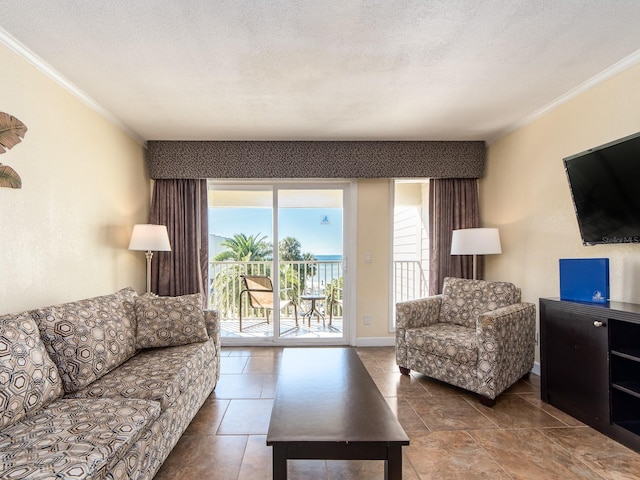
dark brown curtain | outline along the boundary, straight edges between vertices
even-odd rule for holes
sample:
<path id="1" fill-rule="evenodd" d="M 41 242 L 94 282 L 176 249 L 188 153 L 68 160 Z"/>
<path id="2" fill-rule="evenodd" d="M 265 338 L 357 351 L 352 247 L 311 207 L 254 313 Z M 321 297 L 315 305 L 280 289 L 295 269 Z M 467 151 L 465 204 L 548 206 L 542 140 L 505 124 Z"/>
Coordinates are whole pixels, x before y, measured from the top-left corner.
<path id="1" fill-rule="evenodd" d="M 429 290 L 430 295 L 441 293 L 443 279 L 448 276 L 466 278 L 472 278 L 472 257 L 459 255 L 451 256 L 451 250 L 452 230 L 467 228 L 476 228 L 480 226 L 479 211 L 478 188 L 477 179 L 430 179 L 429 219 L 430 255 Z M 479 257 L 478 266 L 478 278 L 483 278 L 482 264 Z"/>
<path id="2" fill-rule="evenodd" d="M 176 296 L 201 292 L 206 300 L 208 293 L 208 227 L 207 184 L 206 180 L 192 179 L 169 179 L 155 181 L 150 218 L 150 223 L 167 226 L 172 252 L 155 252 L 152 261 L 152 291 L 162 296 Z"/>

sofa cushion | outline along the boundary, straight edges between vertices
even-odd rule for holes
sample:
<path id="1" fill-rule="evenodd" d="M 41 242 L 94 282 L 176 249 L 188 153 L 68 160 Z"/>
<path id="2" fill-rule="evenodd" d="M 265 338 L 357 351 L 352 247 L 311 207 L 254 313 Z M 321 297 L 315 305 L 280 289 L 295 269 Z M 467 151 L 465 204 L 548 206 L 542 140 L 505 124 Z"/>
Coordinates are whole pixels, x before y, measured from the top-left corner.
<path id="1" fill-rule="evenodd" d="M 74 392 L 86 386 L 115 368 L 135 354 L 135 319 L 132 306 L 137 293 L 131 288 L 127 288 L 112 294 L 68 303 L 32 311 L 33 317 L 37 322 L 48 353 L 58 368 L 66 392 Z"/>
<path id="2" fill-rule="evenodd" d="M 115 464 L 126 454 L 129 449 L 150 427 L 160 414 L 158 402 L 135 399 L 108 399 L 91 400 L 60 399 L 30 416 L 0 431 L 0 464 L 3 468 L 2 479 L 50 479 L 54 478 L 93 479 L 102 479 Z"/>
<path id="3" fill-rule="evenodd" d="M 17 422 L 30 413 L 44 407 L 63 395 L 62 385 L 57 368 L 49 357 L 41 340 L 37 325 L 27 311 L 19 314 L 0 316 L 0 429 Z"/>
<path id="4" fill-rule="evenodd" d="M 137 325 L 136 342 L 137 348 L 154 348 L 172 346 L 176 346 L 205 341 L 209 338 L 207 333 L 203 308 L 202 294 L 197 294 L 174 297 L 166 297 L 144 296 L 136 298 L 134 305 Z"/>
<path id="5" fill-rule="evenodd" d="M 446 277 L 444 281 L 439 321 L 461 325 L 471 328 L 475 328 L 478 317 L 482 314 L 517 302 L 519 297 L 518 289 L 513 284 L 506 282 L 497 282 Z"/>
<path id="6" fill-rule="evenodd" d="M 475 328 L 469 328 L 454 324 L 446 323 L 439 323 L 425 327 L 407 329 L 405 335 L 406 346 L 410 349 L 416 349 L 425 354 L 431 354 L 445 358 L 449 358 L 459 364 L 476 364 L 478 360 L 478 352 L 477 337 Z"/>
<path id="7" fill-rule="evenodd" d="M 206 342 L 195 343 L 182 346 L 143 350 L 118 368 L 83 389 L 68 395 L 69 398 L 99 398 L 119 395 L 128 398 L 139 398 L 159 401 L 163 412 L 176 401 L 178 396 L 194 386 L 201 378 L 203 369 L 216 368 L 209 364 L 215 360 L 215 343 L 211 340 Z"/>

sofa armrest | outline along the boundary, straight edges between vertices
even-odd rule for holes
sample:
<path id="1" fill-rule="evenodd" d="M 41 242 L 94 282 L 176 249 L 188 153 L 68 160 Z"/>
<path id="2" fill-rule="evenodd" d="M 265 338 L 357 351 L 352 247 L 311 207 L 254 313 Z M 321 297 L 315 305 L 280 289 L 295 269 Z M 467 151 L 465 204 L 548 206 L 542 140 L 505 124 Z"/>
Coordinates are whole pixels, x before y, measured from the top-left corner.
<path id="1" fill-rule="evenodd" d="M 535 304 L 523 302 L 507 306 L 480 315 L 477 322 L 476 327 L 479 354 L 478 369 L 478 375 L 483 395 L 493 398 L 532 369 L 535 357 L 536 311 Z"/>
<path id="2" fill-rule="evenodd" d="M 212 338 L 216 347 L 216 351 L 220 353 L 220 348 L 221 344 L 220 339 L 220 324 L 219 315 L 217 310 L 204 310 L 205 322 L 207 332 L 210 338 Z"/>

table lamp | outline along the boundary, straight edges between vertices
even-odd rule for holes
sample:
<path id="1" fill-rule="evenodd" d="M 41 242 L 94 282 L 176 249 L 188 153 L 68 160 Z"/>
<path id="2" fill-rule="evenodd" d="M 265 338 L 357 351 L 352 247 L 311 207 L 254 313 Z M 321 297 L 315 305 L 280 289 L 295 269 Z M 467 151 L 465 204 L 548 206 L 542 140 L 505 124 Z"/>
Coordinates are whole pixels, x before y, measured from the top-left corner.
<path id="1" fill-rule="evenodd" d="M 147 271 L 147 293 L 151 293 L 151 262 L 154 251 L 171 251 L 171 248 L 166 225 L 141 224 L 136 224 L 133 229 L 128 250 L 146 251 Z"/>
<path id="2" fill-rule="evenodd" d="M 473 279 L 477 280 L 477 255 L 498 254 L 502 254 L 499 232 L 497 228 L 470 228 L 466 229 L 453 230 L 451 249 L 451 255 L 473 255 Z"/>

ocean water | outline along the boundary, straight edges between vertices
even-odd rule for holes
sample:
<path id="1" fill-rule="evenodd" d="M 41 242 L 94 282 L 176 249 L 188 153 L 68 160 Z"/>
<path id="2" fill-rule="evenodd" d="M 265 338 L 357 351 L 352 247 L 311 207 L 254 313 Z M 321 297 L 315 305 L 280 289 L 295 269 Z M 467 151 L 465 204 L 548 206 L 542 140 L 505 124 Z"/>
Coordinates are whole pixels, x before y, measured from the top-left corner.
<path id="1" fill-rule="evenodd" d="M 340 253 L 336 255 L 314 255 L 317 261 L 341 261 L 343 257 Z"/>

